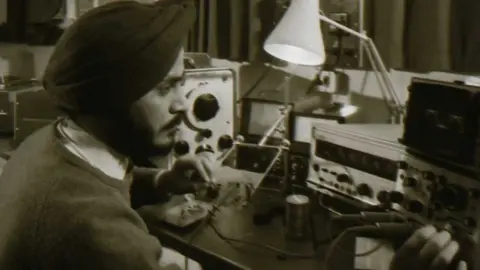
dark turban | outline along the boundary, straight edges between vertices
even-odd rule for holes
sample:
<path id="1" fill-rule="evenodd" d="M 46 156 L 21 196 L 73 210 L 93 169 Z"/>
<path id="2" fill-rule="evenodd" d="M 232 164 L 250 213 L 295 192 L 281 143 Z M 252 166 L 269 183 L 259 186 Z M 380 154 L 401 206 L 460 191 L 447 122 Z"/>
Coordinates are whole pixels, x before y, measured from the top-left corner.
<path id="1" fill-rule="evenodd" d="M 161 0 L 151 4 L 143 4 L 133 1 L 120 1 L 107 4 L 91 10 L 82 16 L 70 26 L 59 40 L 52 55 L 45 71 L 43 80 L 45 89 L 59 108 L 72 113 L 83 113 L 92 114 L 129 107 L 132 103 L 140 98 L 152 89 L 163 80 L 173 66 L 182 47 L 184 39 L 195 20 L 195 8 L 192 0 Z"/>

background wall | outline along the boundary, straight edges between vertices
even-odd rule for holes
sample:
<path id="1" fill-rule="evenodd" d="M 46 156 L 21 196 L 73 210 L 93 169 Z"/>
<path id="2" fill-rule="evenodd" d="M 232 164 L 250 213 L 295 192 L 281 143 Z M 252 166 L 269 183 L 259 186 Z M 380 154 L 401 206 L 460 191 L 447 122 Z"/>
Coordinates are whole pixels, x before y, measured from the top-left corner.
<path id="1" fill-rule="evenodd" d="M 53 50 L 53 46 L 45 46 L 45 47 L 14 44 L 4 44 L 0 43 L 0 74 L 9 74 L 24 77 L 28 77 L 41 78 L 49 57 Z M 411 77 L 423 77 L 438 80 L 452 81 L 457 80 L 464 80 L 467 76 L 457 74 L 440 72 L 424 73 L 416 73 L 392 70 L 390 74 L 398 95 L 403 102 L 407 97 L 407 87 L 410 83 Z M 380 89 L 377 83 L 375 75 L 372 72 L 363 70 L 342 70 L 350 76 L 350 86 L 352 91 L 368 96 L 380 98 L 382 97 Z M 316 73 L 316 69 L 310 67 L 294 66 L 279 68 L 309 80 L 313 79 Z M 227 61 L 229 60 L 214 59 L 213 64 L 216 66 L 229 67 L 238 71 L 242 63 Z"/>
<path id="2" fill-rule="evenodd" d="M 49 57 L 53 49 L 53 46 L 30 46 L 18 44 L 10 44 L 0 43 L 0 74 L 9 74 L 24 77 L 28 77 L 41 78 Z M 424 73 L 416 73 L 392 70 L 390 74 L 398 95 L 403 102 L 407 97 L 407 93 L 406 89 L 410 82 L 412 76 L 431 78 L 431 79 L 451 81 L 456 80 L 463 80 L 466 76 L 456 74 L 440 72 Z M 368 71 L 362 70 L 343 70 L 350 76 L 350 82 L 351 90 L 363 95 L 380 98 L 382 97 L 381 92 L 376 81 L 375 75 Z M 291 73 L 310 80 L 316 75 L 316 69 L 308 67 L 298 67 L 288 66 L 280 68 Z M 235 62 L 224 60 L 214 59 L 214 65 L 228 67 L 232 68 L 238 71 L 242 63 Z M 0 0 L 0 23 L 6 22 L 6 4 L 7 0 Z M 112 0 L 101 0 L 100 2 L 104 3 Z M 147 2 L 152 0 L 142 0 Z"/>

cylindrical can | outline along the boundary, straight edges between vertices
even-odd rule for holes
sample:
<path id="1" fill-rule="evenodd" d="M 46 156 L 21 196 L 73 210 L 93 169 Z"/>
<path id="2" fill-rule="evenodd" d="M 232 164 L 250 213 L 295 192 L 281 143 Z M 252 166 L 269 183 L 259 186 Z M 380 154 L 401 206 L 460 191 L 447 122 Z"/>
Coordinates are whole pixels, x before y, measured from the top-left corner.
<path id="1" fill-rule="evenodd" d="M 295 194 L 287 196 L 286 201 L 285 215 L 287 232 L 286 233 L 287 238 L 292 239 L 297 239 L 299 240 L 308 237 L 309 227 L 310 208 L 309 199 L 306 195 Z"/>

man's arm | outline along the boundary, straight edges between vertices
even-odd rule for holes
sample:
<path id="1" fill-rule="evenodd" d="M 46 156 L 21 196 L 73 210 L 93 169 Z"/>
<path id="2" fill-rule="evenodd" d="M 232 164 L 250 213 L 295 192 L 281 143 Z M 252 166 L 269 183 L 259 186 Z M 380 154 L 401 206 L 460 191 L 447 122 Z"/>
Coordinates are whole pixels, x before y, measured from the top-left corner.
<path id="1" fill-rule="evenodd" d="M 134 167 L 133 172 L 133 181 L 130 190 L 132 208 L 137 209 L 145 205 L 152 205 L 154 204 L 168 201 L 172 195 L 177 194 L 195 193 L 205 183 L 201 182 L 193 182 L 182 178 L 182 176 L 169 170 L 143 167 Z"/>
<path id="2" fill-rule="evenodd" d="M 48 269 L 55 270 L 60 269 L 125 270 L 150 270 L 171 269 L 171 266 L 161 266 L 162 248 L 158 240 L 149 234 L 145 224 L 141 218 L 134 210 L 130 208 L 124 196 L 118 191 L 110 187 L 100 186 L 89 189 L 88 185 L 78 187 L 77 191 L 54 197 L 47 202 L 37 235 L 38 246 L 42 249 L 36 251 L 39 262 L 39 269 Z"/>
<path id="3" fill-rule="evenodd" d="M 132 171 L 133 175 L 133 180 L 130 189 L 131 202 L 132 208 L 136 209 L 141 207 L 145 205 L 150 205 L 158 203 L 167 201 L 170 197 L 170 193 L 167 183 L 169 179 L 168 172 L 166 169 L 151 168 L 143 167 L 134 167 Z"/>

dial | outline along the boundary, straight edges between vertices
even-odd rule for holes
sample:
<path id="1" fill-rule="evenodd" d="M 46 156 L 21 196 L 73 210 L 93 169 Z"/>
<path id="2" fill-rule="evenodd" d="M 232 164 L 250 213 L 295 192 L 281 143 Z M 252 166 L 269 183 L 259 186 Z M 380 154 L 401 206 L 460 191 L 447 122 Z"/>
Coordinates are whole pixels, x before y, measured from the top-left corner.
<path id="1" fill-rule="evenodd" d="M 353 180 L 346 174 L 338 174 L 336 178 L 339 183 L 342 183 L 353 184 Z"/>
<path id="2" fill-rule="evenodd" d="M 209 145 L 208 144 L 204 144 L 199 146 L 198 146 L 196 150 L 195 149 L 195 154 L 204 153 L 202 152 L 207 152 L 214 153 L 214 152 L 213 148 Z"/>
<path id="3" fill-rule="evenodd" d="M 203 129 L 205 130 L 201 130 L 199 133 L 200 136 L 204 138 L 208 138 L 207 139 L 212 137 L 213 135 L 213 134 L 212 130 L 208 129 Z"/>
<path id="4" fill-rule="evenodd" d="M 418 182 L 418 180 L 416 178 L 412 177 L 409 177 L 405 178 L 403 182 L 403 186 L 412 188 L 417 186 Z"/>
<path id="5" fill-rule="evenodd" d="M 371 187 L 367 184 L 364 183 L 360 184 L 359 184 L 356 189 L 358 194 L 362 196 L 372 197 L 373 195 L 373 191 Z"/>
<path id="6" fill-rule="evenodd" d="M 220 150 L 224 150 L 229 149 L 232 147 L 234 142 L 231 136 L 227 135 L 223 135 L 219 138 L 218 142 L 218 146 Z"/>
<path id="7" fill-rule="evenodd" d="M 408 164 L 404 161 L 400 161 L 399 163 L 398 161 L 398 165 L 397 163 L 399 169 L 404 170 L 406 170 L 408 168 Z"/>
<path id="8" fill-rule="evenodd" d="M 423 173 L 423 176 L 426 180 L 433 181 L 435 180 L 435 175 L 434 173 L 430 171 L 427 171 Z"/>
<path id="9" fill-rule="evenodd" d="M 187 142 L 183 140 L 176 142 L 174 146 L 174 152 L 178 155 L 184 155 L 188 153 L 189 153 L 190 149 L 188 142 Z"/>
<path id="10" fill-rule="evenodd" d="M 476 227 L 477 225 L 477 221 L 473 218 L 471 217 L 469 217 L 465 219 L 465 225 L 466 225 L 470 227 Z"/>
<path id="11" fill-rule="evenodd" d="M 390 202 L 400 204 L 404 199 L 404 194 L 398 191 L 391 191 L 389 194 L 389 198 Z"/>
<path id="12" fill-rule="evenodd" d="M 390 202 L 390 197 L 388 192 L 383 190 L 379 192 L 378 192 L 377 196 L 377 200 L 381 203 L 384 204 Z"/>
<path id="13" fill-rule="evenodd" d="M 194 102 L 193 105 L 193 113 L 197 120 L 202 121 L 206 121 L 210 120 L 216 116 L 220 108 L 218 101 L 215 96 L 209 93 L 208 93 L 200 95 Z"/>
<path id="14" fill-rule="evenodd" d="M 455 185 L 446 185 L 440 189 L 437 195 L 438 200 L 443 206 L 449 210 L 454 210 L 456 211 L 463 210 L 467 207 L 468 203 L 468 192 L 462 187 Z"/>
<path id="15" fill-rule="evenodd" d="M 407 203 L 409 204 L 406 205 L 406 209 L 411 212 L 413 213 L 417 213 L 418 214 L 423 212 L 424 208 L 424 204 L 419 201 L 415 200 L 413 200 Z"/>

